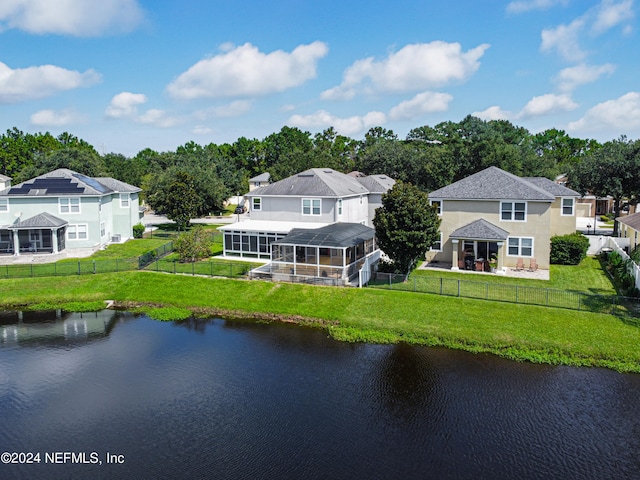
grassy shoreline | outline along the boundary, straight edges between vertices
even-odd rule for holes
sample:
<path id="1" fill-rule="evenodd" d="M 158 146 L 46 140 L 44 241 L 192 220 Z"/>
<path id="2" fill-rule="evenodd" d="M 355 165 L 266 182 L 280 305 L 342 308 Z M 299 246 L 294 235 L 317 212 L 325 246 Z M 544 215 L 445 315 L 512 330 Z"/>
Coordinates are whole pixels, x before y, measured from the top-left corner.
<path id="1" fill-rule="evenodd" d="M 344 341 L 383 343 L 403 342 L 432 346 L 441 346 L 474 352 L 491 353 L 519 361 L 580 366 L 599 366 L 625 372 L 640 372 L 640 326 L 632 320 L 610 315 L 505 303 L 373 289 L 353 289 L 186 276 L 134 271 L 130 272 L 71 277 L 15 279 L 0 279 L 0 306 L 7 309 L 30 308 L 63 308 L 69 310 L 86 305 L 99 305 L 110 299 L 116 306 L 148 312 L 155 308 L 168 308 L 188 310 L 199 316 L 237 317 L 276 321 L 287 321 L 324 328 L 334 338 Z"/>

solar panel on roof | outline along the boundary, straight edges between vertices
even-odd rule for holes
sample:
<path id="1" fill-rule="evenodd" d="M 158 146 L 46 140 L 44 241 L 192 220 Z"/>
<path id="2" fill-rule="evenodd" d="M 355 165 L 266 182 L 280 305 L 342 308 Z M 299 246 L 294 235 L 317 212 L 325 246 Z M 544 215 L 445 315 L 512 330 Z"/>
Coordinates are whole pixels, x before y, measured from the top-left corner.
<path id="1" fill-rule="evenodd" d="M 101 193 L 107 193 L 112 190 L 108 188 L 95 179 L 81 174 L 75 173 L 72 175 L 84 183 L 88 185 L 97 191 Z"/>

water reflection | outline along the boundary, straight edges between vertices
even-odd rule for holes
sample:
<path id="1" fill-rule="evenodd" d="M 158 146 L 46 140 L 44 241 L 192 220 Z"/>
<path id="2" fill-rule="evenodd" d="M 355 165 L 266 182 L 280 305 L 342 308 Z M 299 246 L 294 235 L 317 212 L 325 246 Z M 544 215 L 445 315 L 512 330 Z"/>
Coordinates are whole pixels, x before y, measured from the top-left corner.
<path id="1" fill-rule="evenodd" d="M 121 316 L 119 312 L 108 310 L 99 312 L 81 313 L 72 313 L 59 310 L 37 311 L 0 312 L 0 344 L 13 344 L 22 346 L 37 345 L 50 345 L 67 346 L 102 339 L 108 336 Z"/>

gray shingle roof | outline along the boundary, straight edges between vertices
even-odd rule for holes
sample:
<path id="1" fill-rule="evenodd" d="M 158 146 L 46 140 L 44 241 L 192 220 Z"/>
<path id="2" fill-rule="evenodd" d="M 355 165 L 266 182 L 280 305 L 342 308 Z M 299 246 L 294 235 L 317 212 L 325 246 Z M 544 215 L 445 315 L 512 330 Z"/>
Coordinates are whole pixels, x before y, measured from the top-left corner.
<path id="1" fill-rule="evenodd" d="M 459 228 L 450 234 L 450 238 L 467 239 L 494 241 L 505 241 L 509 235 L 509 232 L 501 228 L 496 226 L 484 219 L 478 219 L 478 220 Z"/>
<path id="2" fill-rule="evenodd" d="M 51 172 L 47 173 L 0 191 L 0 196 L 8 195 L 31 196 L 94 195 L 102 195 L 119 192 L 126 193 L 139 192 L 139 188 L 112 178 L 105 177 L 99 178 L 93 178 L 73 171 L 68 169 L 58 169 Z"/>
<path id="3" fill-rule="evenodd" d="M 543 177 L 524 177 L 523 179 L 543 189 L 549 193 L 557 197 L 580 197 L 581 195 L 577 192 L 569 188 L 559 184 L 547 178 Z"/>
<path id="4" fill-rule="evenodd" d="M 68 224 L 68 221 L 59 218 L 47 212 L 44 212 L 7 227 L 13 230 L 20 229 L 43 228 L 58 228 Z"/>
<path id="5" fill-rule="evenodd" d="M 325 197 L 343 197 L 363 194 L 367 194 L 368 190 L 354 178 L 347 175 L 328 168 L 313 168 L 300 173 L 271 184 L 257 188 L 245 195 L 248 197 L 259 196 L 302 196 Z"/>
<path id="6" fill-rule="evenodd" d="M 295 228 L 283 239 L 272 243 L 277 244 L 314 246 L 334 248 L 348 247 L 356 245 L 366 240 L 372 239 L 375 235 L 375 230 L 362 224 L 352 223 L 337 223 L 314 229 L 309 229 Z"/>
<path id="7" fill-rule="evenodd" d="M 357 181 L 361 183 L 370 193 L 385 193 L 392 188 L 395 183 L 395 180 L 385 175 L 381 175 L 377 175 L 363 176 L 356 176 Z"/>
<path id="8" fill-rule="evenodd" d="M 554 202 L 555 196 L 544 189 L 527 180 L 495 167 L 490 167 L 442 188 L 431 192 L 428 196 L 433 199 L 482 200 L 497 200 L 504 199 Z"/>
<path id="9" fill-rule="evenodd" d="M 249 179 L 250 182 L 267 182 L 269 181 L 271 176 L 269 172 L 266 172 Z"/>
<path id="10" fill-rule="evenodd" d="M 635 230 L 640 231 L 640 212 L 632 214 L 621 217 L 617 217 L 616 220 L 630 227 Z"/>

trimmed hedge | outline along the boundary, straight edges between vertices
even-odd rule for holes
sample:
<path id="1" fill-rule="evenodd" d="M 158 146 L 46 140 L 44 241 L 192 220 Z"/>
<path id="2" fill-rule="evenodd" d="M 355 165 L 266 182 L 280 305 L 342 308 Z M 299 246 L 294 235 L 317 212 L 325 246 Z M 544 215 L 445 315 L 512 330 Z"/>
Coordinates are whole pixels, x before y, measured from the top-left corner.
<path id="1" fill-rule="evenodd" d="M 589 240 L 582 234 L 577 232 L 571 234 L 560 236 L 556 235 L 551 238 L 551 247 L 550 260 L 551 264 L 568 265 L 578 265 L 586 256 L 589 246 Z"/>

